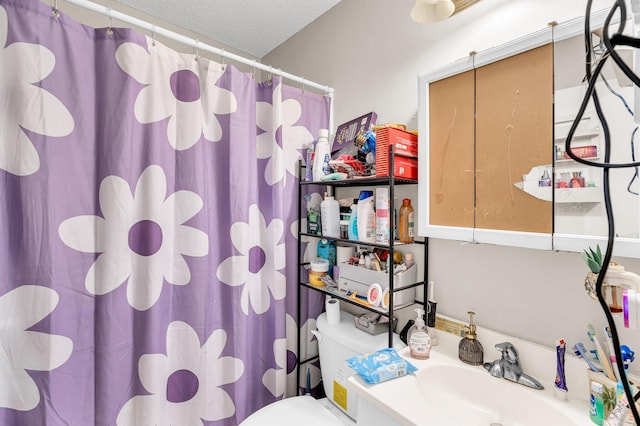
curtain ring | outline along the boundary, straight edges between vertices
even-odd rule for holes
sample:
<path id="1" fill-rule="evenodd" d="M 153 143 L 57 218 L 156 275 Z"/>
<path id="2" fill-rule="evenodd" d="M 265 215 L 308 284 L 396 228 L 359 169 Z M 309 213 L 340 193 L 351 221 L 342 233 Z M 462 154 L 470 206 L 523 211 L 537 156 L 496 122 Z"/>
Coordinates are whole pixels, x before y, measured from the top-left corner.
<path id="1" fill-rule="evenodd" d="M 194 60 L 197 61 L 199 60 L 199 40 L 197 39 L 195 39 L 194 46 L 194 50 L 193 55 L 194 53 Z"/>
<path id="2" fill-rule="evenodd" d="M 269 66 L 268 75 L 267 74 L 268 85 L 271 86 L 272 84 L 273 74 L 273 70 L 272 66 Z"/>
<path id="3" fill-rule="evenodd" d="M 113 19 L 111 15 L 111 8 L 107 8 L 107 15 L 109 19 L 109 25 L 107 29 L 107 34 L 109 35 L 113 35 Z"/>
<path id="4" fill-rule="evenodd" d="M 256 68 L 256 61 L 257 60 L 253 59 L 251 72 L 252 78 L 253 79 L 255 80 Z"/>
<path id="5" fill-rule="evenodd" d="M 58 0 L 54 0 L 53 5 L 52 11 L 52 15 L 55 17 L 59 17 L 60 15 L 58 8 L 57 1 Z"/>
<path id="6" fill-rule="evenodd" d="M 301 77 L 301 93 L 304 94 L 305 92 L 305 81 L 304 77 Z"/>
<path id="7" fill-rule="evenodd" d="M 225 57 L 226 59 L 225 53 L 225 49 L 221 48 L 220 50 L 221 62 L 224 67 L 225 64 Z"/>
<path id="8" fill-rule="evenodd" d="M 152 46 L 156 47 L 156 25 L 154 24 L 152 24 L 151 34 L 152 36 Z"/>

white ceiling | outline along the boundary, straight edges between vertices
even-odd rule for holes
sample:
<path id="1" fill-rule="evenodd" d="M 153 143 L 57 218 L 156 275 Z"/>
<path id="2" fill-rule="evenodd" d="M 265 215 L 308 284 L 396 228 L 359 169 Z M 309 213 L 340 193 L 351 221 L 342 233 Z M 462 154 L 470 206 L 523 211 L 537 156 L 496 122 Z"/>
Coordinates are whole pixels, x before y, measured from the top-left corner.
<path id="1" fill-rule="evenodd" d="M 150 15 L 205 36 L 229 47 L 239 50 L 260 59 L 337 4 L 341 0 L 118 0 L 118 3 L 126 5 Z"/>

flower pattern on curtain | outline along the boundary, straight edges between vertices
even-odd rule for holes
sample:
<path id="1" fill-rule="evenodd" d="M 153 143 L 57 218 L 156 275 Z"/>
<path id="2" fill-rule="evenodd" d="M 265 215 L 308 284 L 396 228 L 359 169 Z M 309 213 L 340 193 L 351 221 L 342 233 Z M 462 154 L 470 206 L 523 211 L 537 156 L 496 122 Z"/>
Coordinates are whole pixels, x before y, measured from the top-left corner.
<path id="1" fill-rule="evenodd" d="M 236 425 L 254 411 L 278 399 L 296 394 L 297 302 L 297 165 L 303 149 L 328 122 L 330 99 L 286 85 L 278 77 L 262 84 L 234 67 L 174 51 L 132 29 L 91 29 L 35 0 L 0 0 L 0 193 L 3 199 L 0 215 L 0 425 Z M 317 343 L 310 333 L 322 308 L 321 294 L 303 294 L 301 359 L 317 353 Z M 313 388 L 321 383 L 317 362 L 299 372 L 303 380 L 308 370 Z"/>

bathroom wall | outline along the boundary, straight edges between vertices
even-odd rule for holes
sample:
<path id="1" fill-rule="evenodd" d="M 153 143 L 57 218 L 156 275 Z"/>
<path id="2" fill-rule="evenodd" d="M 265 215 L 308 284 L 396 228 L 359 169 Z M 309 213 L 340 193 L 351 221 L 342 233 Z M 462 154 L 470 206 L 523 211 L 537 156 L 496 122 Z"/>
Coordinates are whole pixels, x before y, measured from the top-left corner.
<path id="1" fill-rule="evenodd" d="M 344 0 L 335 7 L 264 58 L 263 62 L 335 88 L 335 123 L 339 124 L 370 111 L 377 112 L 379 122 L 406 122 L 409 128 L 417 128 L 417 77 L 466 56 L 471 51 L 481 51 L 543 28 L 551 21 L 561 22 L 584 15 L 586 0 L 483 0 L 469 9 L 445 21 L 433 24 L 416 24 L 408 17 L 415 0 Z M 429 243 L 429 278 L 435 281 L 434 295 L 440 312 L 464 320 L 469 309 L 476 311 L 476 321 L 483 326 L 550 346 L 559 338 L 565 338 L 571 344 L 581 341 L 587 343 L 586 324 L 591 322 L 600 331 L 606 322 L 598 304 L 590 299 L 583 289 L 583 281 L 588 270 L 580 254 L 531 250 L 433 239 Z M 636 350 L 640 349 L 640 332 L 625 332 L 622 341 Z M 640 260 L 617 258 L 629 270 L 640 273 Z M 595 0 L 594 10 L 609 8 L 613 1 Z M 484 348 L 488 359 L 494 354 L 493 348 Z M 640 372 L 640 362 L 636 362 L 635 370 Z M 416 192 L 410 195 L 417 201 Z"/>

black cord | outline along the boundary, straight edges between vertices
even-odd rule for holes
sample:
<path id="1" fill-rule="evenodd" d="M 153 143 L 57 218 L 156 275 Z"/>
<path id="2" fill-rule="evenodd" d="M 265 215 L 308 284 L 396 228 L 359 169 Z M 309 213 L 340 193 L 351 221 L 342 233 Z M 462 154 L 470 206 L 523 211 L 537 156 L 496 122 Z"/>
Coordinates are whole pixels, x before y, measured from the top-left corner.
<path id="1" fill-rule="evenodd" d="M 606 53 L 596 64 L 592 73 L 592 52 L 590 20 L 592 4 L 592 0 L 588 0 L 586 9 L 584 34 L 585 44 L 585 69 L 588 82 L 587 90 L 576 117 L 568 133 L 565 145 L 565 151 L 573 160 L 586 165 L 602 168 L 603 172 L 603 194 L 608 223 L 607 246 L 604 256 L 602 267 L 596 282 L 596 290 L 598 301 L 604 313 L 610 328 L 618 370 L 622 376 L 625 370 L 620 347 L 620 341 L 615 323 L 611 312 L 602 292 L 603 283 L 611 259 L 615 237 L 615 228 L 610 191 L 610 169 L 634 167 L 640 166 L 638 162 L 610 164 L 611 148 L 611 137 L 608 124 L 601 107 L 595 86 L 598 78 L 606 61 L 611 58 L 638 88 L 640 85 L 640 78 L 630 70 L 613 48 L 617 45 L 625 45 L 640 48 L 640 40 L 622 35 L 626 20 L 626 6 L 624 0 L 616 0 L 604 22 L 602 41 L 606 47 Z M 585 160 L 574 154 L 571 149 L 571 142 L 574 134 L 590 100 L 593 102 L 598 118 L 602 125 L 605 145 L 604 163 Z M 640 417 L 635 402 L 640 396 L 640 392 L 634 396 L 626 378 L 620 377 L 632 413 L 636 424 L 640 426 Z M 609 34 L 609 27 L 613 18 L 619 10 L 620 18 L 617 31 L 611 38 Z"/>
<path id="2" fill-rule="evenodd" d="M 604 76 L 605 75 L 600 75 L 601 79 L 605 85 L 608 90 L 621 101 L 628 113 L 633 117 L 634 115 L 633 111 L 630 107 L 626 100 L 620 93 L 613 89 Z M 633 191 L 631 187 L 635 181 L 639 178 L 639 171 L 638 167 L 634 167 L 634 173 L 632 177 L 627 186 L 627 191 L 634 195 L 640 195 L 638 192 Z M 635 136 L 639 128 L 638 126 L 635 126 L 632 132 L 630 142 L 631 155 L 632 161 L 635 161 Z"/>

